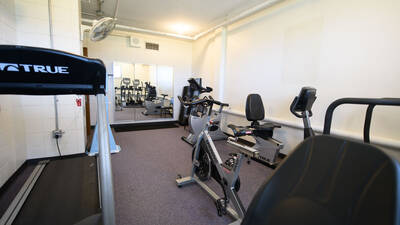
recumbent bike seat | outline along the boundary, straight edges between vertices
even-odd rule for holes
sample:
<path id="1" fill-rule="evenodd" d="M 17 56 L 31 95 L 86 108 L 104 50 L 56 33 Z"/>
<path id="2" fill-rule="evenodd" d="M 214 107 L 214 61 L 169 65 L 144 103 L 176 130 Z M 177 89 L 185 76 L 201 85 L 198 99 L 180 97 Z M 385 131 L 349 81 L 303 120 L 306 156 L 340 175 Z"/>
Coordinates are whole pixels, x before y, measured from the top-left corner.
<path id="1" fill-rule="evenodd" d="M 229 124 L 228 126 L 233 132 L 234 136 L 243 136 L 251 134 L 261 137 L 272 137 L 274 128 L 279 128 L 282 126 L 269 122 L 260 124 L 259 122 L 265 118 L 265 112 L 262 100 L 260 95 L 256 94 L 248 94 L 246 102 L 246 116 L 247 120 L 251 122 L 251 126 L 237 126 L 233 124 Z"/>

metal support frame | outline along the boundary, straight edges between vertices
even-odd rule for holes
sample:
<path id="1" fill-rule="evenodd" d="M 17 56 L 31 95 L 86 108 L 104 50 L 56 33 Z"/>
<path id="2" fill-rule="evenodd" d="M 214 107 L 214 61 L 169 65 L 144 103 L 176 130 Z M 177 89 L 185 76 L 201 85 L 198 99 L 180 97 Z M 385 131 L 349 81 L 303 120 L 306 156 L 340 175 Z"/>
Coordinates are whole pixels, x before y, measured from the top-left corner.
<path id="1" fill-rule="evenodd" d="M 11 225 L 18 214 L 20 210 L 31 191 L 42 172 L 45 167 L 49 161 L 50 160 L 46 160 L 44 161 L 40 161 L 22 187 L 11 203 L 6 211 L 3 215 L 0 220 L 0 225 Z"/>
<path id="2" fill-rule="evenodd" d="M 217 201 L 221 197 L 217 194 L 203 182 L 195 175 L 191 176 L 189 176 L 181 178 L 176 180 L 176 182 L 178 186 L 182 186 L 193 183 L 197 183 L 214 201 Z M 228 205 L 226 209 L 228 214 L 234 219 L 236 220 L 240 220 L 241 219 L 236 211 L 229 205 Z"/>
<path id="3" fill-rule="evenodd" d="M 305 139 L 311 136 L 315 136 L 315 134 L 311 126 L 310 117 L 310 113 L 307 109 L 306 111 L 302 112 L 303 117 L 304 131 L 304 139 Z"/>
<path id="4" fill-rule="evenodd" d="M 227 213 L 236 220 L 243 220 L 245 213 L 245 209 L 237 193 L 234 189 L 235 184 L 238 178 L 240 167 L 244 156 L 240 154 L 237 162 L 235 167 L 229 172 L 222 166 L 223 163 L 221 159 L 209 133 L 206 128 L 199 136 L 196 143 L 196 147 L 191 174 L 192 175 L 182 178 L 176 179 L 176 183 L 178 187 L 193 183 L 197 183 L 214 201 L 216 201 L 222 198 L 218 195 L 195 175 L 195 169 L 199 164 L 198 160 L 200 149 L 200 144 L 203 139 L 208 147 L 212 163 L 214 164 L 220 175 L 226 182 L 226 184 L 223 184 L 226 189 L 226 194 L 230 201 L 226 208 Z"/>
<path id="5" fill-rule="evenodd" d="M 104 225 L 116 225 L 115 216 L 114 193 L 113 184 L 110 147 L 108 129 L 106 115 L 105 94 L 97 94 L 97 106 L 98 111 L 97 114 L 99 129 L 98 141 L 99 143 L 99 155 L 98 153 L 99 160 L 100 188 L 102 207 L 102 220 Z"/>
<path id="6" fill-rule="evenodd" d="M 259 160 L 268 165 L 273 167 L 277 165 L 278 163 L 277 159 L 281 149 L 283 148 L 284 144 L 274 138 L 270 137 L 266 139 L 252 135 L 251 137 L 256 141 L 255 145 L 251 147 L 247 145 L 238 143 L 238 138 L 232 137 L 228 137 L 227 143 L 232 145 L 238 147 L 239 151 L 244 154 L 248 156 Z M 268 145 L 273 145 L 269 148 Z"/>

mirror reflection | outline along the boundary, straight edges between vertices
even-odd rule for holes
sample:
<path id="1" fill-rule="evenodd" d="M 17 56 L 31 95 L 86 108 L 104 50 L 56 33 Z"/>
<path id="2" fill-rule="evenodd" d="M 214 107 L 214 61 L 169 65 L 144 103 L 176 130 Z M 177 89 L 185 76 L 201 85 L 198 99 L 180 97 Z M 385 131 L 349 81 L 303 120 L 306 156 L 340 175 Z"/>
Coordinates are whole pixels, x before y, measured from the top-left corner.
<path id="1" fill-rule="evenodd" d="M 114 120 L 115 122 L 138 121 L 168 119 L 173 118 L 173 67 L 160 65 L 135 63 L 115 62 L 113 64 L 114 85 L 115 93 L 115 105 Z"/>

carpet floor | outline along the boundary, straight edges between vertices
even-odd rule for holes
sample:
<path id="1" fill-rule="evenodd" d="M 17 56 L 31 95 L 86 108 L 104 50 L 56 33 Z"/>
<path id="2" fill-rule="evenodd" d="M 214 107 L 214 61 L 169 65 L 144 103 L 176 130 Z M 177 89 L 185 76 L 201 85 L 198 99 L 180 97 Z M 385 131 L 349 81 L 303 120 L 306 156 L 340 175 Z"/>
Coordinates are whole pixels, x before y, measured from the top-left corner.
<path id="1" fill-rule="evenodd" d="M 115 133 L 116 142 L 123 148 L 120 153 L 112 155 L 117 224 L 122 225 L 134 224 L 147 225 L 198 225 L 229 224 L 233 220 L 227 215 L 222 217 L 218 216 L 213 200 L 197 185 L 190 185 L 180 188 L 176 186 L 175 180 L 178 174 L 185 176 L 190 174 L 192 147 L 179 138 L 183 135 L 187 135 L 187 131 L 181 127 L 168 129 L 133 131 L 129 132 Z M 249 164 L 243 162 L 240 173 L 241 185 L 239 195 L 245 207 L 247 208 L 253 196 L 261 184 L 272 174 L 273 170 L 256 162 Z M 224 141 L 218 141 L 214 142 L 221 155 L 223 160 L 227 158 L 229 152 L 235 152 L 235 148 L 229 145 Z M 220 189 L 214 180 L 207 183 L 218 193 Z"/>

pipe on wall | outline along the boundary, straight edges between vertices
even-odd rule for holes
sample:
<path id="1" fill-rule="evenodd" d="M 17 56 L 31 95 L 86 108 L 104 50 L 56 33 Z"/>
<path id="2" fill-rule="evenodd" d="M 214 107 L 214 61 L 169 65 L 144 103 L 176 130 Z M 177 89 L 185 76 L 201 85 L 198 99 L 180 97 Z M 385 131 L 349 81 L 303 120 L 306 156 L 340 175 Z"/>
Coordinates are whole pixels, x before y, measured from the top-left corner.
<path id="1" fill-rule="evenodd" d="M 194 40 L 192 37 L 188 36 L 170 33 L 157 31 L 145 29 L 129 26 L 117 24 L 114 29 L 126 31 L 138 32 L 156 35 L 160 36 L 164 36 L 182 39 L 190 40 Z M 82 19 L 82 24 L 91 26 L 95 20 L 87 19 Z"/>
<path id="2" fill-rule="evenodd" d="M 283 1 L 285 0 L 268 0 L 264 2 L 249 9 L 244 11 L 233 17 L 225 21 L 194 36 L 193 39 L 196 40 L 201 37 L 221 27 L 227 26 L 231 24 L 247 17 L 253 14 L 262 10 L 270 7 L 279 2 Z"/>
<path id="3" fill-rule="evenodd" d="M 117 24 L 115 28 L 121 30 L 146 33 L 155 35 L 164 36 L 182 39 L 189 40 L 196 40 L 201 37 L 205 35 L 222 27 L 225 27 L 231 24 L 247 17 L 253 14 L 262 10 L 270 7 L 280 2 L 285 0 L 268 0 L 264 2 L 251 8 L 246 10 L 231 18 L 229 18 L 223 22 L 204 31 L 196 35 L 192 36 L 181 35 L 172 33 L 158 31 L 152 30 Z M 81 19 L 82 23 L 86 25 L 92 25 L 95 20 L 87 19 Z M 82 12 L 83 15 L 95 16 L 90 14 Z"/>

